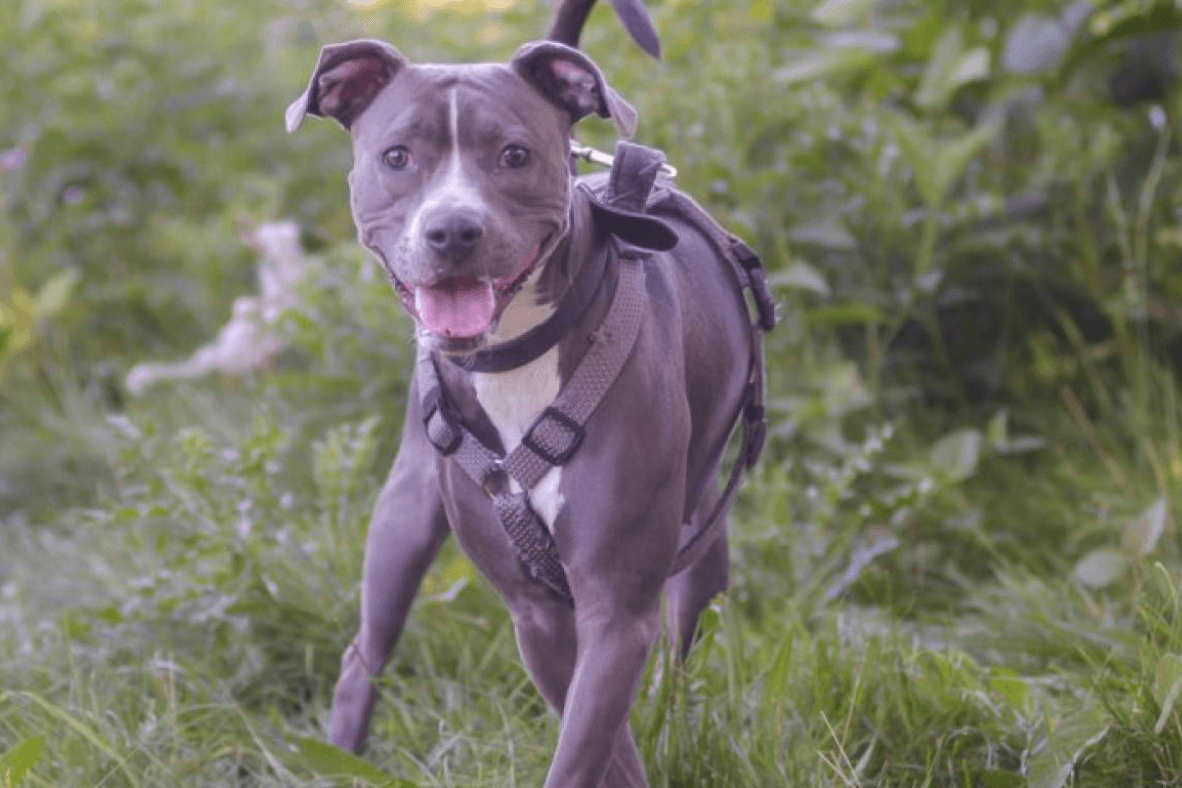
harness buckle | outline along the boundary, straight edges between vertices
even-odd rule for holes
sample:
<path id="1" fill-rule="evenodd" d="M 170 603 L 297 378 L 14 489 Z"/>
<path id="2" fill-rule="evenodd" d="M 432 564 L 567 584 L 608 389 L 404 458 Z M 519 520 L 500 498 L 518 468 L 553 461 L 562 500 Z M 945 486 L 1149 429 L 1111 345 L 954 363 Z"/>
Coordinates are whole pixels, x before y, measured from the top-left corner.
<path id="1" fill-rule="evenodd" d="M 521 443 L 551 465 L 556 466 L 564 465 L 580 446 L 585 437 L 585 430 L 578 422 L 565 413 L 550 406 L 544 409 L 523 437 Z M 544 427 L 548 429 L 542 434 L 537 432 Z"/>
<path id="2" fill-rule="evenodd" d="M 440 455 L 445 457 L 455 452 L 459 447 L 463 438 L 462 432 L 454 426 L 446 411 L 448 407 L 440 389 L 437 385 L 423 399 L 423 406 L 425 413 L 423 420 L 424 428 L 429 441 Z"/>

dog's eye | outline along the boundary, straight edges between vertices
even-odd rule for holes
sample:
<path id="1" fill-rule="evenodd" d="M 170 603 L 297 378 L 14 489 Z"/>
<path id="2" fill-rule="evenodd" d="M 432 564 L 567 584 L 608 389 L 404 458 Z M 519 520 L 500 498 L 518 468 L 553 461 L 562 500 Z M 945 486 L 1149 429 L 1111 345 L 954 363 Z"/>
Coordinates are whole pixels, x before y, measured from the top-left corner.
<path id="1" fill-rule="evenodd" d="M 530 160 L 530 152 L 524 147 L 517 145 L 509 145 L 502 151 L 500 162 L 502 166 L 509 168 L 520 168 L 525 166 Z"/>
<path id="2" fill-rule="evenodd" d="M 383 159 L 386 165 L 392 169 L 397 170 L 405 170 L 410 164 L 412 159 L 409 150 L 402 146 L 396 146 L 386 151 L 383 155 Z"/>

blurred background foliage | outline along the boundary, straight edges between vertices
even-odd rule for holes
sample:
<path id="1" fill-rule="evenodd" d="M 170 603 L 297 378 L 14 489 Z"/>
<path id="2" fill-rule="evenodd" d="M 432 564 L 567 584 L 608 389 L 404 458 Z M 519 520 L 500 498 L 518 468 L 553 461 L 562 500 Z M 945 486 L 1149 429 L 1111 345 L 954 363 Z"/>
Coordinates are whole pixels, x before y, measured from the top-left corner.
<path id="1" fill-rule="evenodd" d="M 954 686 L 983 682 L 1010 705 L 961 711 L 982 731 L 967 774 L 989 785 L 1061 786 L 1081 756 L 1114 730 L 1127 736 L 1098 754 L 1097 786 L 1135 761 L 1146 784 L 1180 772 L 1182 742 L 1151 737 L 1175 724 L 1182 649 L 1176 588 L 1182 575 L 1174 516 L 1182 475 L 1177 379 L 1182 358 L 1179 5 L 1171 0 L 739 0 L 649 0 L 665 53 L 656 64 L 626 41 L 608 3 L 594 9 L 582 45 L 641 114 L 637 140 L 665 149 L 683 187 L 762 252 L 781 304 L 781 323 L 767 344 L 773 440 L 736 513 L 734 607 L 752 662 L 716 620 L 700 662 L 755 672 L 757 686 L 785 693 L 793 678 L 840 684 L 824 644 L 868 640 L 883 620 L 914 626 L 955 615 L 940 641 L 970 643 L 933 669 Z M 322 43 L 360 36 L 385 37 L 416 61 L 502 59 L 545 30 L 551 10 L 535 1 L 341 3 L 337 0 L 267 0 L 235 5 L 173 0 L 8 0 L 0 6 L 0 521 L 0 622 L 12 624 L 0 687 L 25 688 L 87 720 L 88 709 L 60 688 L 69 670 L 150 657 L 154 677 L 188 665 L 182 699 L 230 698 L 249 712 L 280 709 L 296 731 L 317 734 L 338 654 L 351 632 L 364 520 L 397 441 L 411 329 L 383 278 L 358 249 L 347 207 L 348 137 L 328 122 L 283 134 L 282 110 L 302 89 Z M 163 386 L 135 399 L 122 382 L 135 362 L 184 356 L 216 333 L 236 296 L 254 288 L 254 254 L 242 240 L 252 226 L 281 219 L 298 220 L 310 258 L 299 304 L 282 323 L 289 349 L 260 373 Z M 409 648 L 441 688 L 465 670 L 520 683 L 497 603 L 451 547 L 428 579 L 427 604 L 453 606 L 464 645 L 412 627 Z M 869 722 L 859 774 L 908 785 L 917 762 L 950 785 L 961 761 L 923 749 L 953 718 L 896 710 L 889 694 L 862 699 L 855 683 L 847 699 Z M 808 780 L 807 758 L 835 742 L 806 711 L 787 723 L 777 697 L 749 749 L 764 770 Z M 644 737 L 645 756 L 668 781 L 711 773 L 665 730 L 702 733 L 689 705 L 667 719 L 659 703 Z M 253 732 L 229 734 L 262 750 L 212 767 L 289 778 Z M 125 691 L 114 704 L 129 728 L 104 742 L 165 735 Z M 430 752 L 430 725 L 465 727 L 464 717 L 384 723 Z M 57 785 L 104 768 L 111 753 L 80 745 Z M 1070 690 L 994 670 L 997 664 L 1034 673 L 1082 668 Z M 906 629 L 883 648 L 900 659 L 924 647 L 931 630 Z M 591 120 L 577 130 L 582 141 L 611 150 L 611 127 Z M 750 766 L 701 744 L 739 784 Z M 746 700 L 733 696 L 714 725 L 728 727 Z M 169 774 L 163 755 L 127 783 Z M 455 758 L 504 759 L 470 741 Z M 788 734 L 805 748 L 797 762 L 777 751 Z M 440 760 L 425 756 L 403 770 L 437 772 Z M 38 727 L 0 726 L 16 742 Z M 794 698 L 824 717 L 825 699 Z M 1131 696 L 1152 714 L 1123 714 Z M 178 702 L 158 684 L 152 703 Z M 532 705 L 531 736 L 546 717 Z M 892 723 L 908 734 L 887 742 Z"/>

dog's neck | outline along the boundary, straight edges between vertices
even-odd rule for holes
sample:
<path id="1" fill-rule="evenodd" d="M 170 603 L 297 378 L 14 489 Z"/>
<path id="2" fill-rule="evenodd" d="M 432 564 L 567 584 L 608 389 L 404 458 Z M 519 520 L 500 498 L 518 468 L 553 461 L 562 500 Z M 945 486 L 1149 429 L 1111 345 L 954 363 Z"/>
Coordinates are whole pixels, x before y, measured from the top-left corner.
<path id="1" fill-rule="evenodd" d="M 538 283 L 546 267 L 542 266 L 530 276 L 525 285 L 504 310 L 498 322 L 495 330 L 491 332 L 488 339 L 489 347 L 494 349 L 499 345 L 517 338 L 549 319 L 556 311 L 555 302 L 543 300 L 538 290 Z"/>
<path id="2" fill-rule="evenodd" d="M 598 264 L 593 255 L 594 239 L 593 222 L 586 196 L 572 184 L 571 208 L 566 230 L 528 279 L 526 284 L 504 310 L 495 329 L 489 336 L 489 347 L 494 349 L 499 345 L 517 338 L 549 319 L 575 283 L 584 266 Z"/>

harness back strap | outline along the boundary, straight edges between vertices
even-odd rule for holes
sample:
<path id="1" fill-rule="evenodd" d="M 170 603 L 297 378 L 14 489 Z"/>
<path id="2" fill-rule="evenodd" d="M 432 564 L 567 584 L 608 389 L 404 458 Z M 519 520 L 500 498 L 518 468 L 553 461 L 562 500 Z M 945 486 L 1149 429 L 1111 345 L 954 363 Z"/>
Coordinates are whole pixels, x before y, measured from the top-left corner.
<path id="1" fill-rule="evenodd" d="M 775 326 L 775 308 L 761 260 L 743 241 L 725 229 L 691 197 L 656 181 L 656 172 L 665 158 L 659 151 L 621 140 L 615 151 L 615 162 L 605 191 L 607 195 L 627 195 L 628 207 L 656 217 L 664 216 L 695 227 L 714 248 L 717 256 L 728 263 L 741 289 L 751 293 L 757 317 L 751 326 L 747 385 L 740 408 L 733 419 L 742 423 L 741 446 L 721 495 L 704 520 L 688 523 L 670 571 L 670 577 L 691 565 L 711 543 L 725 522 L 724 516 L 737 492 L 743 471 L 753 467 L 761 454 L 766 437 L 764 402 L 764 366 L 762 334 Z"/>

